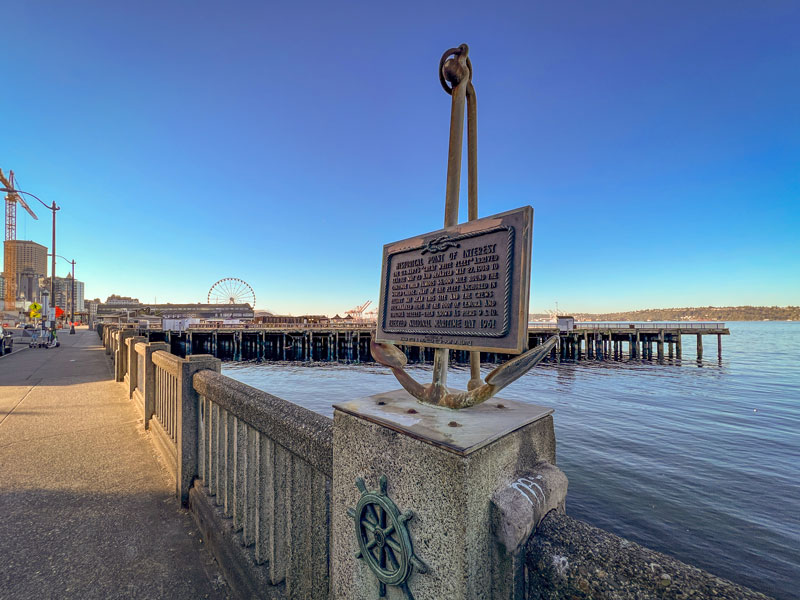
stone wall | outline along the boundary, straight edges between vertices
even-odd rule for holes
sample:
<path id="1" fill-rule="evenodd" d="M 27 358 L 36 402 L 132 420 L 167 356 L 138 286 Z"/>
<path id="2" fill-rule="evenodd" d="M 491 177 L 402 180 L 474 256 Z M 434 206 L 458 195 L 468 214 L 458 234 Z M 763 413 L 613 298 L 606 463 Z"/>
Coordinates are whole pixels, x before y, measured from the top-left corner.
<path id="1" fill-rule="evenodd" d="M 526 544 L 527 600 L 586 599 L 637 599 L 684 600 L 713 598 L 717 600 L 764 600 L 768 597 L 625 539 L 553 510 L 548 514 Z"/>

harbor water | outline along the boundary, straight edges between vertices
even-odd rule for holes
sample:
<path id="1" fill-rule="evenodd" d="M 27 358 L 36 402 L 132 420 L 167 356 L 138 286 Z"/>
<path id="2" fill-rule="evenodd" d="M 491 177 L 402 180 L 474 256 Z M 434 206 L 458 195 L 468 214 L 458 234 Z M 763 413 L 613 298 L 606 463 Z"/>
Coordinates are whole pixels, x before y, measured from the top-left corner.
<path id="1" fill-rule="evenodd" d="M 500 396 L 554 407 L 559 466 L 569 477 L 567 512 L 572 516 L 782 600 L 800 596 L 800 322 L 733 323 L 729 324 L 731 335 L 723 338 L 723 357 L 718 361 L 715 344 L 707 344 L 704 361 L 695 360 L 693 337 L 685 337 L 682 361 L 605 360 L 542 364 L 501 392 Z M 223 374 L 330 417 L 333 403 L 399 388 L 389 370 L 376 364 L 296 363 L 244 363 L 224 363 Z M 466 389 L 469 367 L 454 367 L 447 385 Z M 431 379 L 430 366 L 413 366 L 408 369 L 421 383 Z"/>

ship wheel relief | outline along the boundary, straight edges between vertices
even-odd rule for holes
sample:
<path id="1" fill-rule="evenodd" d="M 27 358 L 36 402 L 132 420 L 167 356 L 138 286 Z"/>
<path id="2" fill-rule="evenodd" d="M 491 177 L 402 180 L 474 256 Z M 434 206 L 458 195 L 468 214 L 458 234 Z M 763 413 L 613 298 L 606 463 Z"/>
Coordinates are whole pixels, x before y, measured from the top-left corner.
<path id="1" fill-rule="evenodd" d="M 406 523 L 414 516 L 413 511 L 407 510 L 401 513 L 397 506 L 387 495 L 387 479 L 383 474 L 379 481 L 380 490 L 368 491 L 362 478 L 356 479 L 356 486 L 362 495 L 354 510 L 349 508 L 347 514 L 354 519 L 356 536 L 360 548 L 355 557 L 364 560 L 379 580 L 379 597 L 386 596 L 386 585 L 399 586 L 404 592 L 408 600 L 413 600 L 413 596 L 408 588 L 407 581 L 414 568 L 421 573 L 425 573 L 427 569 L 426 565 L 414 555 L 411 540 Z"/>

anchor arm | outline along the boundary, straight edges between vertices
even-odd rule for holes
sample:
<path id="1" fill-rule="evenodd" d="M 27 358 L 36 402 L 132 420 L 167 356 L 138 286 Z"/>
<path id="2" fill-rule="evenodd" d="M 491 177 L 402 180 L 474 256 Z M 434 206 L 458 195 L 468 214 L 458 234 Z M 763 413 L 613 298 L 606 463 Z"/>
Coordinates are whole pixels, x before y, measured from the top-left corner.
<path id="1" fill-rule="evenodd" d="M 472 390 L 460 392 L 448 392 L 439 398 L 433 398 L 434 385 L 423 386 L 403 370 L 407 362 L 406 356 L 392 344 L 371 342 L 370 347 L 373 358 L 379 363 L 390 368 L 397 379 L 404 389 L 421 402 L 431 403 L 450 408 L 459 409 L 477 405 L 487 400 L 522 376 L 547 356 L 558 341 L 558 336 L 554 335 L 543 343 L 493 370 L 486 378 L 486 383 Z"/>
<path id="2" fill-rule="evenodd" d="M 465 408 L 479 404 L 487 400 L 515 381 L 535 366 L 548 354 L 558 341 L 558 335 L 550 337 L 547 341 L 502 365 L 493 370 L 486 378 L 486 383 L 474 389 L 464 392 L 450 393 L 442 400 L 441 404 L 450 408 Z"/>
<path id="3" fill-rule="evenodd" d="M 427 401 L 427 391 L 426 387 L 416 381 L 407 373 L 403 369 L 407 362 L 407 358 L 404 353 L 391 344 L 370 341 L 370 347 L 371 353 L 376 362 L 390 368 L 402 387 L 418 400 L 423 401 Z"/>

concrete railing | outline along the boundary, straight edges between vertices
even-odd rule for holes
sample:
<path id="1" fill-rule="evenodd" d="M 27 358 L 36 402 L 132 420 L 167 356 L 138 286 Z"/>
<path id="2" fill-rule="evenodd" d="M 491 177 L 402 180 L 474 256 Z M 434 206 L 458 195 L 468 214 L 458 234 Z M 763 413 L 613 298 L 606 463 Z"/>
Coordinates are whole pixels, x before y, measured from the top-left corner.
<path id="1" fill-rule="evenodd" d="M 257 585 L 289 599 L 326 599 L 330 597 L 330 519 L 333 459 L 332 420 L 218 374 L 221 362 L 208 355 L 193 355 L 183 359 L 168 352 L 168 345 L 133 336 L 134 330 L 103 328 L 103 341 L 118 366 L 126 365 L 122 378 L 130 397 L 140 409 L 144 424 L 176 482 L 176 496 L 191 508 L 205 537 L 210 541 L 229 528 L 232 543 L 212 545 L 229 580 L 237 581 L 236 589 L 245 596 L 263 596 Z M 230 549 L 240 549 L 243 554 L 231 561 Z"/>
<path id="2" fill-rule="evenodd" d="M 261 567 L 269 584 L 275 586 L 284 584 L 287 598 L 328 599 L 330 583 L 330 499 L 332 480 L 332 420 L 214 372 L 200 371 L 194 377 L 194 387 L 200 398 L 199 423 L 199 467 L 201 482 L 193 491 L 203 494 L 219 508 L 224 516 L 232 519 L 232 527 L 242 546 L 250 549 L 255 563 Z"/>
<path id="3" fill-rule="evenodd" d="M 520 600 L 568 597 L 621 599 L 703 597 L 759 599 L 763 596 L 565 516 L 566 477 L 555 465 L 555 437 L 551 410 L 515 401 L 491 402 L 456 413 L 407 401 L 399 391 L 336 405 L 333 420 L 219 374 L 220 361 L 208 355 L 173 356 L 164 342 L 146 342 L 130 330 L 105 327 L 98 331 L 116 364 L 127 366 L 121 378 L 174 477 L 176 498 L 189 507 L 206 545 L 214 554 L 235 594 L 241 597 L 342 600 L 374 598 L 383 590 L 391 598 L 413 597 L 419 600 L 494 598 Z M 401 543 L 398 528 L 402 528 L 405 579 L 395 587 L 381 585 L 363 558 L 376 547 Z M 390 528 L 370 520 L 369 512 L 379 505 L 395 520 Z M 394 553 L 387 553 L 383 571 L 402 570 Z M 380 535 L 365 532 L 381 526 Z M 418 422 L 422 427 L 407 433 Z"/>

